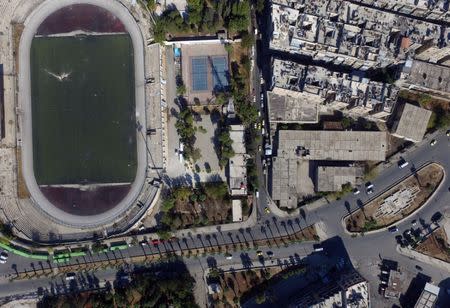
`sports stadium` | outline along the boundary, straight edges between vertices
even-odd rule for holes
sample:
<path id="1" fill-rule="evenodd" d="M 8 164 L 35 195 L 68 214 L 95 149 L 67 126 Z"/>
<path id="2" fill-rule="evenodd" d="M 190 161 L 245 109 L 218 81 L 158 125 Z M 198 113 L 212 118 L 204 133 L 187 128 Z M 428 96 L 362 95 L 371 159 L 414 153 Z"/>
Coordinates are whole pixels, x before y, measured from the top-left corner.
<path id="1" fill-rule="evenodd" d="M 28 16 L 20 39 L 18 80 L 19 88 L 18 99 L 23 109 L 21 122 L 22 136 L 22 174 L 33 203 L 48 216 L 66 225 L 80 228 L 100 226 L 111 223 L 135 204 L 145 182 L 147 164 L 145 138 L 140 130 L 146 127 L 144 57 L 142 34 L 131 14 L 119 2 L 102 0 L 47 0 L 42 3 Z"/>

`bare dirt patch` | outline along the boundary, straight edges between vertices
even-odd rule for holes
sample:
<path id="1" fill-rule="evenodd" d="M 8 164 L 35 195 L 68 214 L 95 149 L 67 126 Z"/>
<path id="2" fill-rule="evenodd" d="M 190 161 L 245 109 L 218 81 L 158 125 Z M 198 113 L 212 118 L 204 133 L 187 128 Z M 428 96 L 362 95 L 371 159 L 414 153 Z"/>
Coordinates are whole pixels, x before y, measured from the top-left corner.
<path id="1" fill-rule="evenodd" d="M 423 205 L 439 185 L 443 178 L 444 172 L 440 165 L 433 163 L 422 168 L 409 177 L 404 180 L 348 216 L 344 220 L 348 231 L 353 232 L 365 232 L 385 227 L 394 223 L 409 215 Z M 418 191 L 410 204 L 406 207 L 399 211 L 375 217 L 375 213 L 379 210 L 383 201 L 394 194 L 405 189 L 417 189 Z"/>
<path id="2" fill-rule="evenodd" d="M 428 238 L 418 245 L 415 249 L 418 252 L 429 256 L 435 258 L 439 259 L 446 262 L 450 262 L 450 248 L 448 244 L 448 240 L 446 234 L 443 229 L 444 228 L 439 228 L 432 233 Z"/>

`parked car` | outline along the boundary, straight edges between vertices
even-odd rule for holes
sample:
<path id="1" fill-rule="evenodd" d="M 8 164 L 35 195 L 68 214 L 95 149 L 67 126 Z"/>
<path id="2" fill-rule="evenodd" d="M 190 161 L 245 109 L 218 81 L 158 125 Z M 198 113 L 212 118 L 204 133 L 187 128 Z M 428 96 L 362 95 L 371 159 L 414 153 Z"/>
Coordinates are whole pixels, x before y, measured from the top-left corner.
<path id="1" fill-rule="evenodd" d="M 8 254 L 4 251 L 0 253 L 0 262 L 1 264 L 5 264 L 6 263 L 8 258 Z"/>
<path id="2" fill-rule="evenodd" d="M 160 244 L 160 240 L 156 239 L 155 239 L 151 240 L 151 241 L 153 245 L 157 245 Z"/>
<path id="3" fill-rule="evenodd" d="M 409 165 L 409 162 L 405 161 L 407 160 L 401 159 L 398 164 L 399 168 L 402 169 Z"/>
<path id="4" fill-rule="evenodd" d="M 263 256 L 263 252 L 259 250 L 256 252 L 257 256 Z"/>
<path id="5" fill-rule="evenodd" d="M 265 207 L 264 210 L 265 213 L 267 214 L 271 213 L 270 209 L 267 207 Z"/>
<path id="6" fill-rule="evenodd" d="M 389 227 L 388 230 L 389 232 L 393 233 L 398 232 L 398 227 L 396 226 L 391 226 L 393 227 Z"/>
<path id="7" fill-rule="evenodd" d="M 368 188 L 370 189 L 367 189 L 367 194 L 369 195 L 373 193 L 373 189 L 372 188 Z"/>
<path id="8" fill-rule="evenodd" d="M 432 146 L 436 145 L 437 141 L 434 139 L 432 139 L 430 143 L 431 147 Z"/>
<path id="9" fill-rule="evenodd" d="M 65 277 L 66 281 L 68 281 L 75 280 L 76 278 L 76 273 L 72 272 L 66 274 L 66 279 Z"/>
<path id="10" fill-rule="evenodd" d="M 148 245 L 147 241 L 144 240 L 140 242 L 140 245 L 143 246 L 147 246 Z"/>
<path id="11" fill-rule="evenodd" d="M 365 185 L 366 189 L 370 189 L 374 187 L 374 186 L 371 182 L 367 182 Z"/>
<path id="12" fill-rule="evenodd" d="M 412 226 L 416 226 L 417 222 L 417 220 L 412 220 L 411 222 Z"/>
<path id="13" fill-rule="evenodd" d="M 225 257 L 227 260 L 231 260 L 233 258 L 231 254 L 230 253 L 226 253 L 225 256 Z"/>
<path id="14" fill-rule="evenodd" d="M 415 268 L 420 271 L 424 270 L 423 269 L 421 266 L 417 265 L 416 264 Z"/>
<path id="15" fill-rule="evenodd" d="M 436 214 L 435 212 L 431 218 L 431 221 L 435 223 L 440 222 L 442 220 L 443 216 L 440 212 L 436 212 Z"/>
<path id="16" fill-rule="evenodd" d="M 446 132 L 446 136 L 449 136 L 450 138 L 450 130 L 447 130 Z"/>
<path id="17" fill-rule="evenodd" d="M 360 192 L 361 191 L 357 188 L 354 188 L 353 193 L 354 195 L 358 195 Z"/>

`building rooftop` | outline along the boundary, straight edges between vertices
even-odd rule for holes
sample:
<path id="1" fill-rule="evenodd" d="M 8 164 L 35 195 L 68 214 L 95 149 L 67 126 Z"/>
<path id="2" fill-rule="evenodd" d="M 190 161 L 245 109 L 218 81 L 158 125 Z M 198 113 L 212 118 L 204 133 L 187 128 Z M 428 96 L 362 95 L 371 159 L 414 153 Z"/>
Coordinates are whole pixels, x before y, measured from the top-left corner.
<path id="1" fill-rule="evenodd" d="M 238 199 L 234 199 L 233 201 L 232 199 L 232 212 L 233 222 L 241 222 L 243 218 L 242 215 L 242 201 Z"/>
<path id="2" fill-rule="evenodd" d="M 415 308 L 431 308 L 435 307 L 435 303 L 437 299 L 439 294 L 440 288 L 432 284 L 428 283 L 427 282 L 420 296 L 414 307 Z"/>
<path id="3" fill-rule="evenodd" d="M 410 0 L 408 4 L 403 4 L 406 0 L 393 1 L 383 0 L 378 1 L 366 0 L 355 1 L 336 0 L 296 1 L 276 0 L 272 2 L 272 34 L 270 42 L 270 48 L 312 57 L 338 65 L 343 64 L 351 66 L 357 69 L 366 70 L 377 65 L 386 66 L 400 60 L 405 60 L 408 56 L 413 55 L 415 50 L 423 45 L 442 46 L 449 41 L 447 28 L 441 30 L 440 23 L 450 18 L 438 5 L 418 6 Z M 398 1 L 403 2 L 397 6 Z M 443 36 L 445 42 L 441 41 Z"/>
<path id="4" fill-rule="evenodd" d="M 233 141 L 232 146 L 235 154 L 229 161 L 228 168 L 229 166 L 229 172 L 228 181 L 230 192 L 232 196 L 243 196 L 247 195 L 247 180 L 246 153 L 244 135 L 244 125 L 230 125 L 230 137 Z"/>
<path id="5" fill-rule="evenodd" d="M 402 293 L 403 284 L 406 278 L 406 277 L 405 273 L 398 271 L 394 270 L 390 270 L 389 273 L 389 277 L 388 284 L 387 286 L 384 294 L 386 298 L 399 298 L 401 293 Z"/>
<path id="6" fill-rule="evenodd" d="M 439 91 L 446 92 L 450 92 L 450 67 L 448 67 L 436 64 L 415 60 L 413 61 L 410 73 L 406 80 L 407 83 L 434 90 Z"/>
<path id="7" fill-rule="evenodd" d="M 334 274 L 330 275 L 321 281 L 310 284 L 305 288 L 300 290 L 295 298 L 291 299 L 290 303 L 287 307 L 294 308 L 292 307 L 299 308 L 308 307 L 315 308 L 338 307 L 361 308 L 369 307 L 370 300 L 369 285 L 365 279 L 360 274 L 354 270 L 349 270 L 345 272 L 338 271 Z"/>
<path id="8" fill-rule="evenodd" d="M 319 166 L 317 170 L 317 183 L 316 190 L 325 192 L 330 191 L 342 191 L 342 186 L 348 183 L 353 186 L 357 183 L 357 178 L 361 178 L 363 175 L 363 169 L 358 167 L 345 167 L 323 166 Z"/>
<path id="9" fill-rule="evenodd" d="M 268 101 L 268 110 L 270 122 L 277 123 L 318 123 L 319 105 L 321 99 L 318 97 L 312 97 L 305 93 L 290 90 L 281 88 L 274 88 L 273 90 L 267 92 Z"/>
<path id="10" fill-rule="evenodd" d="M 393 135 L 415 142 L 419 142 L 422 140 L 427 128 L 428 123 L 431 116 L 432 112 L 423 108 L 412 105 L 407 103 L 400 107 L 399 112 L 399 119 L 394 122 L 393 130 Z"/>
<path id="11" fill-rule="evenodd" d="M 386 156 L 387 144 L 385 132 L 362 131 L 316 131 L 294 130 L 279 130 L 278 135 L 278 150 L 277 155 L 281 157 L 292 158 L 297 158 L 309 160 L 335 160 L 358 161 L 384 161 Z"/>
<path id="12" fill-rule="evenodd" d="M 287 99 L 274 99 L 271 118 L 277 119 L 285 117 L 285 121 L 298 113 L 310 115 L 314 113 L 312 107 L 323 104 L 332 108 L 341 110 L 346 113 L 382 119 L 390 115 L 396 103 L 399 89 L 395 86 L 387 83 L 377 82 L 365 77 L 365 73 L 360 71 L 354 71 L 350 73 L 336 72 L 320 66 L 308 65 L 306 66 L 275 58 L 272 62 L 272 80 L 273 92 L 283 93 L 284 96 L 294 97 L 298 98 L 295 102 L 290 104 L 286 103 Z M 285 110 L 290 110 L 292 106 L 293 105 L 297 111 L 286 114 Z M 301 93 L 303 94 L 295 94 L 295 92 Z"/>

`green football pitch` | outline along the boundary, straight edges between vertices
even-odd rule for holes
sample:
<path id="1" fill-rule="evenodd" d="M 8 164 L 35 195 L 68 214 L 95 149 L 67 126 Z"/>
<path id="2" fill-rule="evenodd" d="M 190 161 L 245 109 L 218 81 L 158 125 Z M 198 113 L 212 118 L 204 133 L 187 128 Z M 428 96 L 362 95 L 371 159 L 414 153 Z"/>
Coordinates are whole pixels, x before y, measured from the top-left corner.
<path id="1" fill-rule="evenodd" d="M 34 37 L 31 49 L 31 83 L 33 146 L 33 158 L 35 177 L 39 185 L 66 184 L 119 183 L 133 182 L 136 174 L 137 162 L 134 65 L 132 41 L 128 34 L 114 35 L 55 37 Z"/>

